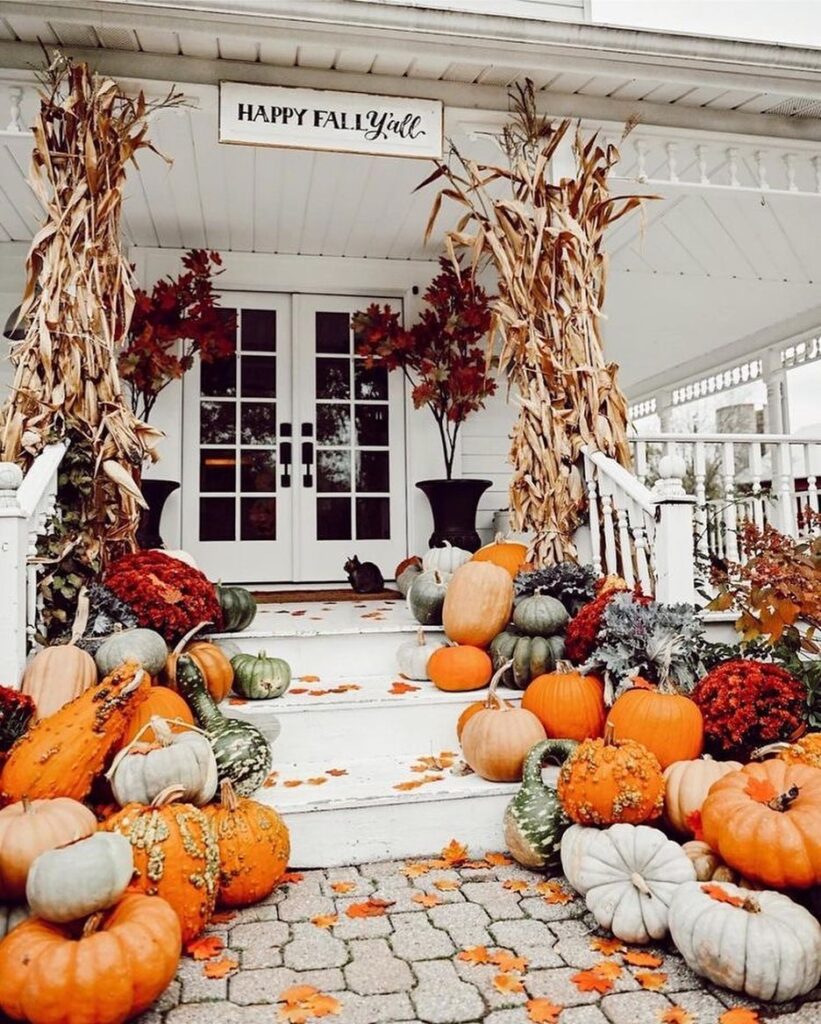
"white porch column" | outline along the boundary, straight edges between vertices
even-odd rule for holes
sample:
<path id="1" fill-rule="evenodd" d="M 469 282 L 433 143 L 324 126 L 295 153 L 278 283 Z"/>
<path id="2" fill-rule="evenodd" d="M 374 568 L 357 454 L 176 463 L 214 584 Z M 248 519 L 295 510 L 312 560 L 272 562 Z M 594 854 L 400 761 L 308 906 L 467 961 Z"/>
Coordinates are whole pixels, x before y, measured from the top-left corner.
<path id="1" fill-rule="evenodd" d="M 797 536 L 791 453 L 788 445 L 778 445 L 771 448 L 771 494 L 775 504 L 774 525 L 783 533 L 789 536 Z M 765 429 L 772 434 L 788 434 L 790 429 L 786 371 L 781 362 L 779 349 L 768 349 L 762 357 L 762 375 L 767 391 L 767 405 L 765 411 Z"/>
<path id="2" fill-rule="evenodd" d="M 0 684 L 19 689 L 26 656 L 27 594 L 27 567 L 28 527 L 27 519 L 17 500 L 17 491 L 23 480 L 22 470 L 14 463 L 0 462 L 0 579 L 4 580 L 2 598 L 0 602 Z"/>
<path id="3" fill-rule="evenodd" d="M 659 477 L 653 489 L 653 497 L 657 507 L 657 521 L 654 543 L 654 565 L 656 581 L 656 601 L 668 604 L 682 603 L 695 604 L 695 592 L 693 514 L 696 499 L 685 492 L 681 482 L 687 466 L 681 456 L 668 454 L 662 457 L 659 463 Z"/>
<path id="4" fill-rule="evenodd" d="M 663 434 L 672 432 L 673 394 L 672 389 L 666 389 L 656 394 L 656 410 L 660 423 L 660 430 Z"/>
<path id="5" fill-rule="evenodd" d="M 780 434 L 790 432 L 786 371 L 781 364 L 780 351 L 775 349 L 769 349 L 762 355 L 762 378 L 765 384 L 767 393 L 767 403 L 765 411 L 765 432 Z"/>

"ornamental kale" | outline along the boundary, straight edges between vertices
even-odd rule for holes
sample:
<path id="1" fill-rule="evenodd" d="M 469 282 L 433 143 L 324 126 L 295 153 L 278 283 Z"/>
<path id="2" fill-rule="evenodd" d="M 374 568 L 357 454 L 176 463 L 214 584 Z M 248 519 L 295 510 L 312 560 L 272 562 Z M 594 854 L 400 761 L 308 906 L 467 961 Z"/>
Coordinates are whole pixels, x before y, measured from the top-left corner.
<path id="1" fill-rule="evenodd" d="M 532 571 L 520 572 L 514 580 L 516 599 L 532 595 L 536 590 L 560 600 L 571 616 L 576 614 L 582 606 L 593 600 L 596 592 L 596 574 L 590 566 L 582 566 L 572 562 L 565 562 Z"/>

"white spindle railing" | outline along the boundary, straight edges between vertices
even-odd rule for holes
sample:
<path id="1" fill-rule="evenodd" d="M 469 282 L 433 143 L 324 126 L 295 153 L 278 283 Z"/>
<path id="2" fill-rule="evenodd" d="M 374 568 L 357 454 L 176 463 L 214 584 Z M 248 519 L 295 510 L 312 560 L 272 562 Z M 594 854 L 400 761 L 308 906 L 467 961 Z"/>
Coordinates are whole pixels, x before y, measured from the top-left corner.
<path id="1" fill-rule="evenodd" d="M 66 444 L 58 443 L 46 447 L 34 462 L 26 476 L 15 463 L 0 463 L 0 576 L 3 580 L 3 598 L 0 602 L 0 683 L 14 687 L 19 685 L 28 650 L 33 640 L 37 622 L 37 540 L 46 530 L 55 506 L 59 468 L 66 450 Z"/>

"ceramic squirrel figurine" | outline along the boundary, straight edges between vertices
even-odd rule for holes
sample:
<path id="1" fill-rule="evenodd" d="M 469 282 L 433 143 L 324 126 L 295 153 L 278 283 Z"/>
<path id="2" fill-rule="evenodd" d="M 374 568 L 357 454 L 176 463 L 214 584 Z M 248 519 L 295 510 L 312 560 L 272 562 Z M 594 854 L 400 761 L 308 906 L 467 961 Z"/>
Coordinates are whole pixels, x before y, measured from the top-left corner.
<path id="1" fill-rule="evenodd" d="M 353 556 L 346 561 L 344 568 L 353 590 L 358 593 L 377 593 L 384 590 L 384 579 L 380 570 L 377 565 L 371 562 L 360 563 L 358 556 Z"/>

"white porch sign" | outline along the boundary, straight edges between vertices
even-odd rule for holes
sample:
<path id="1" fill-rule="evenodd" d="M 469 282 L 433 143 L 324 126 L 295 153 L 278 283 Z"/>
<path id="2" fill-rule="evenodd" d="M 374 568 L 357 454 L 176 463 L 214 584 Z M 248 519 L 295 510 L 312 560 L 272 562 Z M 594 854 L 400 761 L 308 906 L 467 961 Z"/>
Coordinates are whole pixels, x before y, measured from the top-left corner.
<path id="1" fill-rule="evenodd" d="M 219 142 L 226 143 L 418 158 L 442 158 L 443 108 L 441 101 L 230 82 L 221 82 L 220 89 Z"/>

